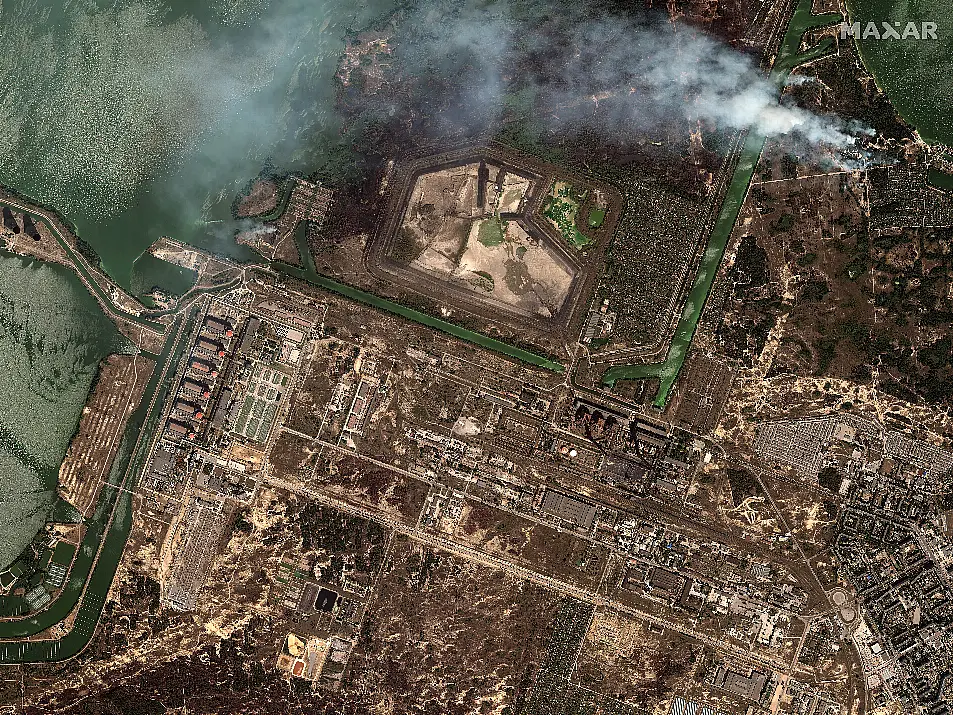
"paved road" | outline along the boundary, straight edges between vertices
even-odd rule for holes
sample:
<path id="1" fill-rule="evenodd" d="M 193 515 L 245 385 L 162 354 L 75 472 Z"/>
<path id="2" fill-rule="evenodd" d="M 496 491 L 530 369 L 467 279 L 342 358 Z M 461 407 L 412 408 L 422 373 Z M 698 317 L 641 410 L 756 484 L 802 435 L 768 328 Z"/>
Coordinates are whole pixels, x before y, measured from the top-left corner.
<path id="1" fill-rule="evenodd" d="M 88 290 L 97 298 L 104 310 L 113 319 L 129 321 L 155 332 L 164 333 L 164 325 L 140 317 L 123 309 L 114 302 L 109 290 L 103 288 L 94 276 L 100 270 L 89 264 L 85 257 L 73 248 L 63 235 L 57 225 L 58 219 L 49 212 L 35 206 L 13 198 L 2 198 L 0 202 L 0 206 L 5 206 L 30 215 L 42 221 L 50 230 L 71 261 L 75 271 Z M 111 290 L 121 290 L 109 281 Z"/>
<path id="2" fill-rule="evenodd" d="M 538 572 L 522 565 L 433 534 L 371 510 L 344 501 L 270 475 L 265 480 L 269 485 L 285 490 L 359 518 L 375 522 L 427 546 L 459 556 L 488 567 L 502 570 L 514 576 L 598 607 L 606 607 L 635 617 L 658 627 L 663 627 L 694 639 L 718 651 L 729 654 L 736 662 L 758 668 L 769 668 L 785 674 L 791 674 L 790 663 L 760 656 L 726 644 L 719 639 L 695 631 L 683 625 L 608 598 L 596 592 Z"/>

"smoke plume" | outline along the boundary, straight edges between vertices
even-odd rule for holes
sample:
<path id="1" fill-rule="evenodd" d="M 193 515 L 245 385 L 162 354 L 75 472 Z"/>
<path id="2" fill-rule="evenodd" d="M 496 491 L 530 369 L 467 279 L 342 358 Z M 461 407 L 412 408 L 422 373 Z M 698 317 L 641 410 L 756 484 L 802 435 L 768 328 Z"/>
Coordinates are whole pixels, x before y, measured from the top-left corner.
<path id="1" fill-rule="evenodd" d="M 750 129 L 770 137 L 796 136 L 806 144 L 847 149 L 859 130 L 778 99 L 778 91 L 748 56 L 701 32 L 640 8 L 619 9 L 608 0 L 572 4 L 548 0 L 502 0 L 493 3 L 381 0 L 356 4 L 349 0 L 218 0 L 191 15 L 174 12 L 157 0 L 121 0 L 104 6 L 92 0 L 72 0 L 53 7 L 35 0 L 11 0 L 0 5 L 0 179 L 71 215 L 104 221 L 146 200 L 148 213 L 186 216 L 201 229 L 209 206 L 241 186 L 270 158 L 279 170 L 292 169 L 329 178 L 355 178 L 363 149 L 375 146 L 378 132 L 400 129 L 406 142 L 492 134 L 512 121 L 523 121 L 555 135 L 585 132 L 618 143 L 673 125 L 682 137 L 698 126 L 715 134 Z M 381 27 L 391 48 L 380 91 L 341 91 L 334 78 L 343 45 L 355 28 Z M 184 238 L 187 220 L 168 230 Z M 143 236 L 141 250 L 155 235 Z"/>
<path id="2" fill-rule="evenodd" d="M 531 115 L 552 131 L 590 131 L 614 140 L 672 124 L 701 125 L 714 132 L 750 130 L 771 138 L 793 135 L 805 144 L 848 149 L 864 130 L 831 116 L 822 116 L 778 98 L 780 92 L 751 57 L 710 36 L 685 25 L 676 26 L 653 12 L 609 16 L 570 9 L 530 12 L 520 3 L 495 4 L 481 11 L 451 9 L 442 13 L 429 7 L 401 20 L 396 33 L 398 76 L 395 72 L 394 82 L 411 84 L 411 92 L 391 92 L 391 97 L 412 97 L 414 83 L 431 94 L 416 110 L 426 106 L 433 110 L 423 121 L 436 132 L 455 127 L 473 134 L 506 120 L 511 113 Z M 401 106 L 390 106 L 389 114 L 400 113 Z"/>

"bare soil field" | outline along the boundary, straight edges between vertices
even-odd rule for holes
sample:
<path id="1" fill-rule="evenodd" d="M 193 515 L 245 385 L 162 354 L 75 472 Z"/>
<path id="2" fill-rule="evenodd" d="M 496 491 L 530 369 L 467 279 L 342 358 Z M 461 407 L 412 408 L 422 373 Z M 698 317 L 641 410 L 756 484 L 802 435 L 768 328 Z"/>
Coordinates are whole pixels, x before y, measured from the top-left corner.
<path id="1" fill-rule="evenodd" d="M 138 403 L 152 374 L 154 362 L 142 356 L 112 355 L 104 360 L 84 408 L 80 422 L 60 469 L 59 478 L 62 496 L 86 516 L 90 516 L 96 504 L 97 497 L 117 451 L 126 422 Z"/>

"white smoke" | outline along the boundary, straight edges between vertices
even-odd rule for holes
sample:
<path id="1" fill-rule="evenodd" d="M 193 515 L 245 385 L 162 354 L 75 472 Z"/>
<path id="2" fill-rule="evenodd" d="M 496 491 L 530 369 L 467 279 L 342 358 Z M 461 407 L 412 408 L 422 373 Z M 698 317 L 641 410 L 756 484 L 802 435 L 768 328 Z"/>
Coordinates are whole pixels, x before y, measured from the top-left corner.
<path id="1" fill-rule="evenodd" d="M 500 2 L 483 11 L 451 9 L 436 17 L 433 6 L 403 18 L 398 31 L 402 72 L 418 77 L 459 76 L 454 85 L 435 89 L 445 101 L 431 103 L 444 113 L 443 121 L 477 124 L 500 119 L 507 106 L 512 110 L 514 96 L 527 103 L 534 116 L 556 130 L 587 130 L 618 138 L 644 130 L 678 124 L 694 126 L 700 123 L 711 131 L 752 130 L 770 138 L 793 137 L 805 143 L 848 150 L 866 129 L 779 100 L 781 91 L 752 58 L 717 39 L 685 25 L 674 25 L 652 12 L 586 18 L 584 11 L 563 6 L 530 18 L 522 6 Z M 452 99 L 466 94 L 469 99 L 456 108 Z M 497 113 L 487 118 L 488 106 Z M 810 80 L 791 79 L 791 85 Z"/>
<path id="2" fill-rule="evenodd" d="M 749 57 L 712 37 L 693 30 L 674 30 L 669 23 L 653 22 L 643 24 L 616 19 L 591 23 L 579 29 L 573 39 L 574 50 L 562 71 L 568 83 L 557 90 L 556 103 L 573 94 L 592 95 L 611 87 L 618 88 L 608 101 L 616 106 L 599 114 L 605 131 L 615 131 L 628 121 L 657 124 L 680 118 L 692 123 L 701 122 L 715 129 L 750 130 L 771 138 L 794 135 L 810 143 L 842 148 L 852 147 L 861 128 L 847 125 L 837 117 L 820 115 L 779 99 L 780 90 Z M 566 123 L 583 122 L 589 119 L 576 112 L 556 112 L 555 116 Z"/>

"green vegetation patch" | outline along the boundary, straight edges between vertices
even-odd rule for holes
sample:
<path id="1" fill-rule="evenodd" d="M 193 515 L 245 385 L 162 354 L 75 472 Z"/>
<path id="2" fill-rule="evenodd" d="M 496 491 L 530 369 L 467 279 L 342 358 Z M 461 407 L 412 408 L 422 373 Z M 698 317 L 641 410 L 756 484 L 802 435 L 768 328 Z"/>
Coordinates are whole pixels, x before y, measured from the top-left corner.
<path id="1" fill-rule="evenodd" d="M 813 302 L 820 302 L 830 291 L 828 283 L 823 280 L 811 280 L 806 282 L 801 290 L 800 297 L 802 301 Z"/>
<path id="2" fill-rule="evenodd" d="M 589 213 L 587 224 L 590 228 L 597 229 L 603 225 L 606 215 L 606 209 L 593 208 Z"/>
<path id="3" fill-rule="evenodd" d="M 571 184 L 561 181 L 555 181 L 542 206 L 542 213 L 558 230 L 562 237 L 569 243 L 577 249 L 581 249 L 592 243 L 592 239 L 576 229 L 576 220 L 581 204 L 585 199 L 587 193 L 577 191 Z"/>
<path id="4" fill-rule="evenodd" d="M 790 231 L 793 227 L 796 221 L 795 215 L 788 213 L 783 213 L 772 226 L 774 232 L 779 233 Z"/>
<path id="5" fill-rule="evenodd" d="M 799 256 L 796 261 L 798 266 L 803 267 L 811 266 L 815 263 L 817 258 L 817 254 L 813 252 L 808 252 Z"/>
<path id="6" fill-rule="evenodd" d="M 502 244 L 504 240 L 504 232 L 505 228 L 498 216 L 481 221 L 478 231 L 478 239 L 484 246 L 491 247 Z"/>
<path id="7" fill-rule="evenodd" d="M 479 286 L 490 292 L 492 292 L 495 286 L 495 281 L 492 274 L 482 270 L 473 272 L 478 277 L 477 280 L 481 285 Z"/>
<path id="8" fill-rule="evenodd" d="M 763 492 L 760 483 L 752 473 L 744 469 L 728 468 L 727 475 L 733 503 L 736 507 L 740 505 L 749 498 L 762 496 Z"/>
<path id="9" fill-rule="evenodd" d="M 953 174 L 947 173 L 931 167 L 928 172 L 928 180 L 931 185 L 937 188 L 948 191 L 953 191 Z"/>
<path id="10" fill-rule="evenodd" d="M 839 490 L 842 478 L 837 469 L 833 467 L 826 467 L 821 469 L 818 475 L 818 481 L 820 486 L 835 492 Z"/>
<path id="11" fill-rule="evenodd" d="M 71 504 L 60 496 L 55 503 L 49 521 L 54 523 L 69 524 L 77 524 L 82 523 L 83 518 L 81 513 Z"/>

